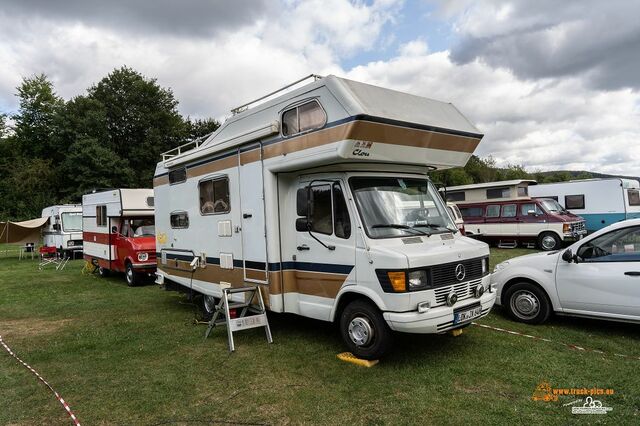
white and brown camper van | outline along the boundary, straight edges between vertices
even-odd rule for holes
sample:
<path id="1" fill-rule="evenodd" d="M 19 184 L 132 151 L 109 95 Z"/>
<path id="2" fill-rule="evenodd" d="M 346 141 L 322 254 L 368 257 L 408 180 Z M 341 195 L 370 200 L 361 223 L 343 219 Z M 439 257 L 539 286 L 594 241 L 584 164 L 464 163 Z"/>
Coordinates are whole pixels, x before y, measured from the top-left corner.
<path id="1" fill-rule="evenodd" d="M 253 107 L 243 106 L 206 140 L 168 152 L 157 166 L 154 181 L 158 260 L 157 283 L 176 285 L 203 294 L 206 308 L 228 286 L 260 285 L 269 310 L 292 313 L 320 320 L 337 322 L 346 345 L 357 357 L 378 358 L 389 348 L 393 331 L 413 333 L 439 333 L 461 328 L 489 312 L 496 298 L 489 286 L 488 245 L 461 235 L 427 174 L 430 170 L 464 166 L 483 136 L 453 105 L 328 75 Z"/>

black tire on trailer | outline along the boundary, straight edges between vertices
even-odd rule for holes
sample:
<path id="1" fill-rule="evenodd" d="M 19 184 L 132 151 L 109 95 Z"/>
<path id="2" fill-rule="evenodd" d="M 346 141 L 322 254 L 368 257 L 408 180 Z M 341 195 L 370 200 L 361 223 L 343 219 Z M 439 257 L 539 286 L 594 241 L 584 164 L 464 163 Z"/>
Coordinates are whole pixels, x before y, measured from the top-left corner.
<path id="1" fill-rule="evenodd" d="M 128 263 L 127 261 L 125 271 L 125 276 L 128 287 L 132 287 L 137 286 L 140 280 L 139 274 L 134 270 L 132 265 L 129 261 Z"/>
<path id="2" fill-rule="evenodd" d="M 552 305 L 546 293 L 538 286 L 530 282 L 519 282 L 509 287 L 505 295 L 504 306 L 511 318 L 517 321 L 529 324 L 540 324 L 546 321 L 552 313 Z"/>
<path id="3" fill-rule="evenodd" d="M 209 321 L 213 316 L 215 312 L 215 308 L 218 302 L 216 298 L 212 296 L 201 294 L 198 298 L 198 304 L 202 317 L 203 321 Z"/>
<path id="4" fill-rule="evenodd" d="M 538 240 L 538 245 L 541 250 L 546 251 L 550 251 L 557 250 L 561 248 L 561 239 L 556 233 L 552 232 L 544 232 L 539 235 Z"/>
<path id="5" fill-rule="evenodd" d="M 379 359 L 388 351 L 391 346 L 393 339 L 393 333 L 384 319 L 379 309 L 372 303 L 366 300 L 360 299 L 356 299 L 348 304 L 341 313 L 340 320 L 340 332 L 343 340 L 351 353 L 360 358 L 371 360 Z"/>

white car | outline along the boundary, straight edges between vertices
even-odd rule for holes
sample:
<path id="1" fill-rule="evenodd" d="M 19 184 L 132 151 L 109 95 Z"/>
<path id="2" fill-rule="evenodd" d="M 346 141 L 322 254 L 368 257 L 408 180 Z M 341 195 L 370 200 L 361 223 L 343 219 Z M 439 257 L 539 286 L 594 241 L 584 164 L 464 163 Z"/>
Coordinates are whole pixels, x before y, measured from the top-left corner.
<path id="1" fill-rule="evenodd" d="M 545 252 L 513 258 L 497 265 L 491 277 L 491 286 L 497 290 L 496 305 L 502 305 L 515 320 L 531 324 L 543 323 L 553 311 L 558 314 L 640 323 L 640 219 L 632 219 L 613 224 L 594 233 L 563 250 L 554 252 Z"/>

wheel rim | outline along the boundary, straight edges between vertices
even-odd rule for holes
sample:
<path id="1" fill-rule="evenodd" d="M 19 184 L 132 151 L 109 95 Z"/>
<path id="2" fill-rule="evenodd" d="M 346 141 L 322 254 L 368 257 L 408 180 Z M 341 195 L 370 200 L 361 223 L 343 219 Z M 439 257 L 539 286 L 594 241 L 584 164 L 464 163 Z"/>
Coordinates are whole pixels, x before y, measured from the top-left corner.
<path id="1" fill-rule="evenodd" d="M 368 318 L 362 317 L 356 317 L 351 320 L 348 329 L 348 333 L 349 337 L 354 344 L 359 347 L 367 346 L 373 340 L 374 334 L 373 328 Z"/>
<path id="2" fill-rule="evenodd" d="M 536 295 L 529 291 L 521 290 L 512 295 L 510 303 L 511 309 L 517 317 L 526 320 L 535 318 L 540 311 L 540 301 Z"/>
<path id="3" fill-rule="evenodd" d="M 127 267 L 126 276 L 127 281 L 130 285 L 133 281 L 133 271 L 131 267 L 129 267 L 128 269 Z"/>
<path id="4" fill-rule="evenodd" d="M 216 304 L 215 302 L 215 298 L 212 296 L 205 295 L 204 297 L 203 295 L 203 304 L 204 308 L 207 313 L 212 313 L 215 309 Z"/>
<path id="5" fill-rule="evenodd" d="M 542 238 L 542 242 L 541 244 L 544 250 L 550 250 L 554 249 L 556 245 L 556 241 L 554 237 L 550 235 L 546 235 Z"/>

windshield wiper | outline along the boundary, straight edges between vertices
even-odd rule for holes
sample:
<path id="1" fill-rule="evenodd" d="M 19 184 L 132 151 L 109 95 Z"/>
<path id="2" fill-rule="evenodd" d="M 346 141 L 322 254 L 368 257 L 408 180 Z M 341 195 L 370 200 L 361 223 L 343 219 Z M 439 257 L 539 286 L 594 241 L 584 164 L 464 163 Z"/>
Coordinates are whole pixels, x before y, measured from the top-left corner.
<path id="1" fill-rule="evenodd" d="M 406 225 L 400 224 L 388 223 L 390 224 L 378 224 L 372 225 L 371 229 L 376 228 L 388 228 L 401 229 L 415 232 L 418 235 L 424 235 L 428 236 L 430 234 Z"/>
<path id="2" fill-rule="evenodd" d="M 428 223 L 426 224 L 417 224 L 413 227 L 428 227 L 432 229 L 445 229 L 453 233 L 457 232 L 457 229 L 452 229 L 446 226 L 442 225 L 432 224 Z"/>

